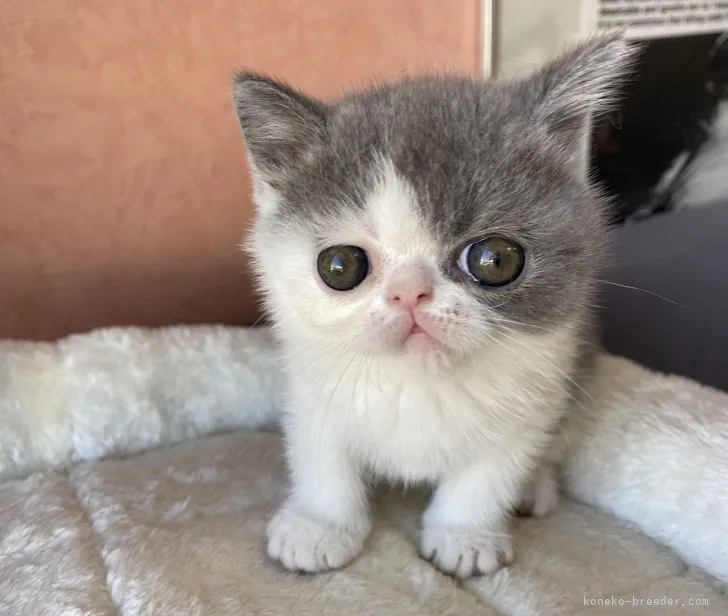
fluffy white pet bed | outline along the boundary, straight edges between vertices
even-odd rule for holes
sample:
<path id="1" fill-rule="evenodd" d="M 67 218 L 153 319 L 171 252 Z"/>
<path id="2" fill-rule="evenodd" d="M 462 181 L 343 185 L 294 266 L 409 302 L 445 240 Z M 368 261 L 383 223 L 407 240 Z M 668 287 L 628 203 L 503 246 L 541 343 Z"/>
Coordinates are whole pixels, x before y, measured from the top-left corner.
<path id="1" fill-rule="evenodd" d="M 424 496 L 383 489 L 376 501 L 376 528 L 362 558 L 343 571 L 309 578 L 285 573 L 267 561 L 264 551 L 264 525 L 286 488 L 279 436 L 263 430 L 276 425 L 281 381 L 273 342 L 266 328 L 182 327 L 154 330 L 117 328 L 71 337 L 54 344 L 0 342 L 0 615 L 30 615 L 317 614 L 478 614 L 543 615 L 593 614 L 596 605 L 617 614 L 728 614 L 728 599 L 718 590 L 728 579 L 728 395 L 679 377 L 656 374 L 623 359 L 602 355 L 591 403 L 568 426 L 570 445 L 564 483 L 569 496 L 558 512 L 542 520 L 521 520 L 515 528 L 517 564 L 493 576 L 459 585 L 417 558 L 412 541 Z"/>

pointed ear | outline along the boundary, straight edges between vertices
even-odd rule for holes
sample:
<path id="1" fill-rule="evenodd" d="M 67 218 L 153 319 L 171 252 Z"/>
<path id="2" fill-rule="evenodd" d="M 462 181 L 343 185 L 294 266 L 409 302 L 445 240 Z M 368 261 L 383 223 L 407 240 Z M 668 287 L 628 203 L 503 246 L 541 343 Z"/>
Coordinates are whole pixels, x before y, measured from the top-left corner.
<path id="1" fill-rule="evenodd" d="M 304 160 L 311 149 L 324 141 L 327 108 L 323 104 L 300 93 L 282 83 L 259 74 L 238 71 L 233 78 L 233 98 L 238 118 L 249 155 L 249 159 L 256 184 L 263 183 L 275 190 L 280 187 L 292 170 Z"/>
<path id="2" fill-rule="evenodd" d="M 627 42 L 618 33 L 589 38 L 562 54 L 526 79 L 524 85 L 530 93 L 529 98 L 535 102 L 535 121 L 567 145 L 579 146 L 592 117 L 612 109 L 620 96 L 620 88 L 632 69 L 639 47 Z"/>

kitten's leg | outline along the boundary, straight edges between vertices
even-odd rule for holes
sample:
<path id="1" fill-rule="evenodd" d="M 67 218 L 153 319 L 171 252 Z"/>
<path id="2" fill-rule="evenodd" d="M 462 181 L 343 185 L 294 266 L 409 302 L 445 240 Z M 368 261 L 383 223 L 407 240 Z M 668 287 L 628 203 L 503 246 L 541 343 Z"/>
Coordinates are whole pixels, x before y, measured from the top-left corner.
<path id="1" fill-rule="evenodd" d="M 537 517 L 541 517 L 550 514 L 558 508 L 559 498 L 559 486 L 557 476 L 557 470 L 553 464 L 544 463 L 535 470 L 533 474 L 525 484 L 523 489 L 517 511 L 520 515 Z"/>
<path id="2" fill-rule="evenodd" d="M 514 555 L 509 529 L 510 513 L 519 495 L 522 471 L 511 460 L 499 464 L 493 460 L 478 462 L 442 481 L 424 515 L 421 548 L 422 556 L 444 572 L 461 578 L 490 573 L 512 562 Z"/>
<path id="3" fill-rule="evenodd" d="M 541 517 L 549 514 L 557 509 L 559 501 L 559 470 L 565 445 L 561 434 L 559 433 L 550 444 L 539 465 L 525 483 L 521 495 L 520 502 L 517 508 L 517 512 L 522 515 Z"/>
<path id="4" fill-rule="evenodd" d="M 349 563 L 361 552 L 365 540 L 371 529 L 365 486 L 356 466 L 343 450 L 342 443 L 326 430 L 309 425 L 300 427 L 292 426 L 287 431 L 288 455 L 292 481 L 291 494 L 268 525 L 268 555 L 288 569 L 297 571 L 316 572 L 339 568 Z"/>

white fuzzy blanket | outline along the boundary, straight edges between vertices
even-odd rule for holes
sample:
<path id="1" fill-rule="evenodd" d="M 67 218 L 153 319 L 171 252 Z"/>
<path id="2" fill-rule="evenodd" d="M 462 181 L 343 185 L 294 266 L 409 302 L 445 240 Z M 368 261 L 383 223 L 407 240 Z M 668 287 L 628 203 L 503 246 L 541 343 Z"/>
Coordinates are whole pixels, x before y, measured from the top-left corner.
<path id="1" fill-rule="evenodd" d="M 383 489 L 376 500 L 376 527 L 363 556 L 344 571 L 312 577 L 287 574 L 268 562 L 264 550 L 264 525 L 284 493 L 286 481 L 278 435 L 251 431 L 276 424 L 280 384 L 275 349 L 267 331 L 216 327 L 183 327 L 157 330 L 113 329 L 72 337 L 55 344 L 0 342 L 0 616 L 188 615 L 445 615 L 586 615 L 600 610 L 615 614 L 728 614 L 728 598 L 720 590 L 728 578 L 728 396 L 685 379 L 655 374 L 623 359 L 602 355 L 592 403 L 569 424 L 570 447 L 565 476 L 569 497 L 557 513 L 542 520 L 520 520 L 515 528 L 517 564 L 491 577 L 457 584 L 417 558 L 413 539 L 425 495 Z M 150 448 L 157 451 L 118 459 Z"/>

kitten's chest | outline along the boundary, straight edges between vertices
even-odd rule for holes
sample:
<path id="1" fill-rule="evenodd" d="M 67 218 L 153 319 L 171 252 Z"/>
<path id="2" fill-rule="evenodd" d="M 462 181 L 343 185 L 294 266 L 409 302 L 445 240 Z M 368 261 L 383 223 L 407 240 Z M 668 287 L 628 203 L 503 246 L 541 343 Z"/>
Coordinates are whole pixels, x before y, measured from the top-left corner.
<path id="1" fill-rule="evenodd" d="M 506 417 L 498 417 L 498 409 L 502 408 L 503 400 L 496 400 L 501 393 L 495 388 L 481 386 L 477 396 L 456 381 L 432 381 L 422 378 L 392 375 L 355 392 L 349 399 L 348 408 L 345 399 L 339 398 L 336 402 L 337 421 L 353 455 L 364 465 L 378 474 L 408 481 L 436 480 L 449 469 L 460 466 L 482 453 L 489 447 L 501 447 L 510 422 Z"/>
<path id="2" fill-rule="evenodd" d="M 326 365 L 300 364 L 295 372 L 294 399 L 305 399 L 306 416 L 302 420 L 332 436 L 337 442 L 345 444 L 353 458 L 379 475 L 410 481 L 436 481 L 449 472 L 485 458 L 501 464 L 516 451 L 536 452 L 543 444 L 544 436 L 563 412 L 566 390 L 561 386 L 566 366 L 549 369 L 542 356 L 534 353 L 533 358 L 518 356 L 511 360 L 506 356 L 497 361 L 472 362 L 464 369 L 445 375 L 430 375 L 398 365 L 363 364 L 360 370 L 348 370 L 349 362 L 337 362 Z"/>

